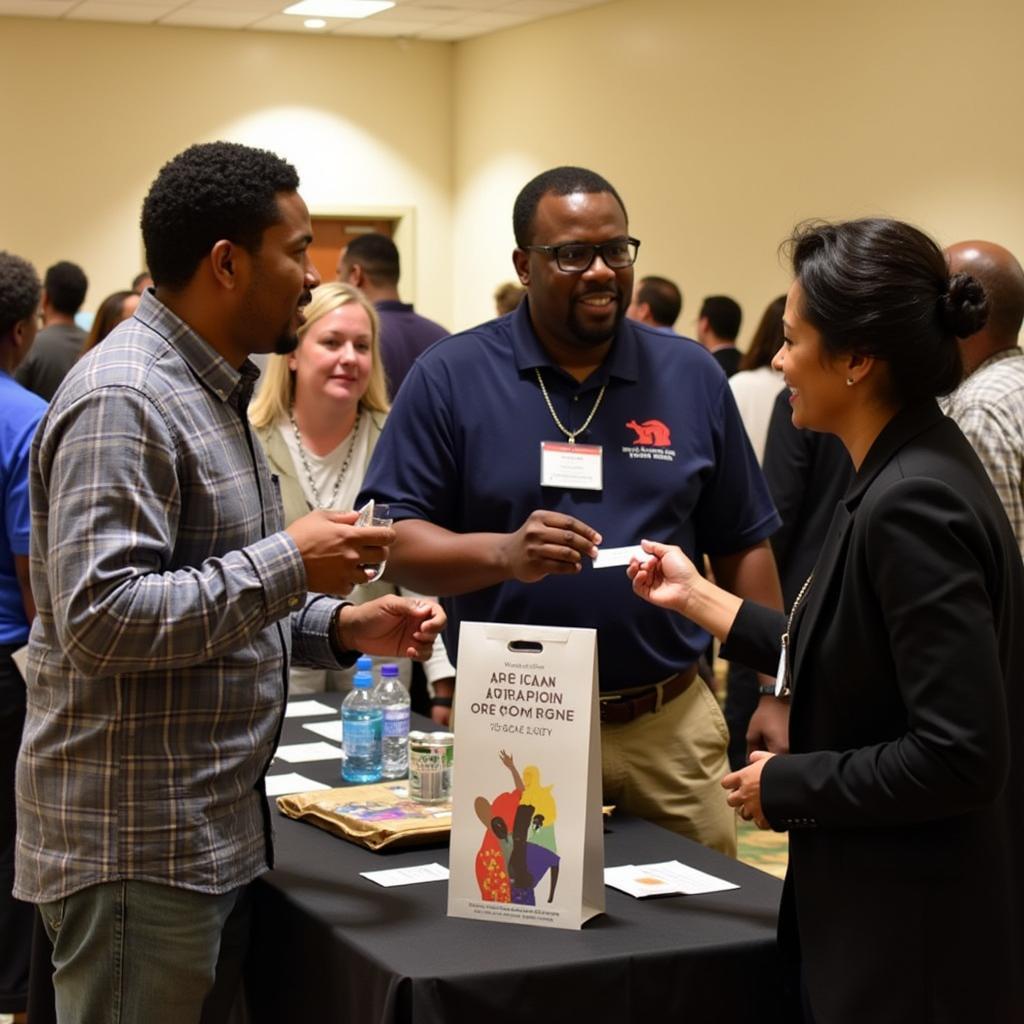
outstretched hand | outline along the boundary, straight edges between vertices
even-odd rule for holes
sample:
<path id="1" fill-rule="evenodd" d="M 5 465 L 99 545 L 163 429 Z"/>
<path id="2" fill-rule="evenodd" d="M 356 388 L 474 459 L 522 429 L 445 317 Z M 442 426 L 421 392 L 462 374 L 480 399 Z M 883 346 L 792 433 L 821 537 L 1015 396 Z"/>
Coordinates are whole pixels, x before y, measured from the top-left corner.
<path id="1" fill-rule="evenodd" d="M 530 515 L 519 529 L 505 537 L 502 547 L 504 560 L 507 564 L 509 578 L 524 582 L 535 582 L 550 574 L 569 574 L 581 571 L 583 557 L 596 558 L 602 537 L 595 530 L 579 520 L 565 514 L 544 510 L 535 510 Z"/>
<path id="2" fill-rule="evenodd" d="M 679 547 L 643 540 L 642 548 L 650 557 L 643 560 L 634 557 L 627 569 L 627 574 L 632 582 L 635 593 L 652 604 L 677 611 L 685 614 L 698 582 L 701 578 L 694 565 Z"/>
<path id="3" fill-rule="evenodd" d="M 408 598 L 395 595 L 387 595 L 362 604 L 343 607 L 337 621 L 339 646 L 347 650 L 355 650 L 386 657 L 406 657 L 422 660 L 430 656 L 435 639 L 445 627 L 446 615 L 437 602 L 424 598 Z"/>

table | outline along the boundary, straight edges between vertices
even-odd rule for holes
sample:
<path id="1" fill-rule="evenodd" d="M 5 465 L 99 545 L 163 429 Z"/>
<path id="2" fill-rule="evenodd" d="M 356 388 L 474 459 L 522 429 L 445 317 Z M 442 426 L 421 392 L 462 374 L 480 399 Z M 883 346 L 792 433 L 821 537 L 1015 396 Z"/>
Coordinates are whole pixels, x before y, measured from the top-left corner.
<path id="1" fill-rule="evenodd" d="M 606 826 L 606 864 L 646 863 L 674 859 L 740 884 L 741 888 L 722 893 L 641 901 L 607 888 L 607 912 L 576 932 L 446 917 L 447 885 L 432 883 L 386 889 L 360 877 L 359 871 L 437 862 L 447 864 L 447 846 L 435 845 L 375 854 L 310 825 L 286 818 L 275 811 L 277 868 L 254 884 L 254 929 L 248 986 L 250 1015 L 256 1024 L 343 1021 L 353 1024 L 424 1024 L 519 1021 L 543 1024 L 581 1021 L 614 1023 L 784 1021 L 775 933 L 781 884 L 777 879 L 641 820 L 615 814 Z M 275 762 L 272 774 L 295 770 L 323 782 L 337 784 L 337 764 L 318 762 L 293 766 Z M 301 725 L 323 719 L 291 718 L 285 720 L 284 744 L 316 738 Z M 337 706 L 341 695 L 327 694 L 316 699 Z"/>

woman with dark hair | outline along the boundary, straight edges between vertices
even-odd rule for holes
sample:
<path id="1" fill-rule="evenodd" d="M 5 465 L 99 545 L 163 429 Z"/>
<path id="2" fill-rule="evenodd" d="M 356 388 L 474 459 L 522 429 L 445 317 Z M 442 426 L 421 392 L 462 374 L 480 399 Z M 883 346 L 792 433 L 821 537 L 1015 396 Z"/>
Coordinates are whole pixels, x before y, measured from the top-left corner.
<path id="1" fill-rule="evenodd" d="M 986 299 L 979 283 L 963 273 L 950 277 L 943 254 L 927 235 L 890 219 L 803 226 L 791 241 L 795 278 L 786 304 L 784 345 L 774 359 L 788 384 L 794 425 L 834 433 L 845 445 L 858 472 L 835 514 L 816 566 L 787 616 L 741 600 L 700 577 L 678 549 L 644 541 L 650 557 L 628 569 L 638 595 L 691 618 L 723 640 L 723 655 L 777 675 L 780 694 L 792 693 L 789 755 L 754 752 L 751 764 L 725 777 L 729 804 L 764 828 L 790 831 L 790 862 L 780 916 L 780 943 L 798 970 L 804 1019 L 822 1024 L 950 1024 L 1020 1020 L 1024 877 L 1021 815 L 1024 647 L 1024 569 L 1005 513 L 978 458 L 955 424 L 941 414 L 934 400 L 960 380 L 958 337 L 973 335 L 985 322 Z"/>
<path id="2" fill-rule="evenodd" d="M 140 300 L 140 295 L 132 291 L 118 291 L 106 297 L 100 305 L 82 348 L 82 355 L 94 348 L 120 323 L 132 316 Z"/>

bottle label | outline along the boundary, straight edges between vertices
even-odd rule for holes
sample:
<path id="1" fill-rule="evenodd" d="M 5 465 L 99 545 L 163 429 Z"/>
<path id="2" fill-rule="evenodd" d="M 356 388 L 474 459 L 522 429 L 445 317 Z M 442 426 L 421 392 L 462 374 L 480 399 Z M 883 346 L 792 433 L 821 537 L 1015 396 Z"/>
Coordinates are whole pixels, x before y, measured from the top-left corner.
<path id="1" fill-rule="evenodd" d="M 410 710 L 408 706 L 400 708 L 383 708 L 383 734 L 385 738 L 404 737 L 408 735 L 410 719 Z"/>
<path id="2" fill-rule="evenodd" d="M 349 719 L 344 722 L 343 743 L 347 757 L 365 758 L 370 757 L 379 757 L 380 752 L 381 730 L 380 720 L 355 720 Z"/>

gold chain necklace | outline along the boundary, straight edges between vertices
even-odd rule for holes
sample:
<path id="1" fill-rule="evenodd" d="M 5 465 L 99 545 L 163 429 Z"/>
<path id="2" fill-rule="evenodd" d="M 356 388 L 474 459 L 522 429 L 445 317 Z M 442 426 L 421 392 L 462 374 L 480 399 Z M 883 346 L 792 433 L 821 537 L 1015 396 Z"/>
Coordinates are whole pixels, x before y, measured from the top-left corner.
<path id="1" fill-rule="evenodd" d="M 359 429 L 361 416 L 361 407 L 359 405 L 353 429 L 350 435 L 348 450 L 333 487 L 329 502 L 324 505 L 314 479 L 294 413 L 294 408 L 290 409 L 289 415 L 303 468 L 317 508 L 328 509 L 332 508 L 350 463 Z"/>
<path id="2" fill-rule="evenodd" d="M 584 423 L 574 431 L 569 431 L 560 420 L 554 408 L 548 392 L 545 386 L 539 367 L 535 367 L 535 372 L 541 391 L 550 413 L 556 425 L 566 436 L 570 445 L 576 444 L 576 437 L 585 432 L 593 419 L 600 405 L 605 393 L 607 384 L 602 385 L 592 408 Z"/>

